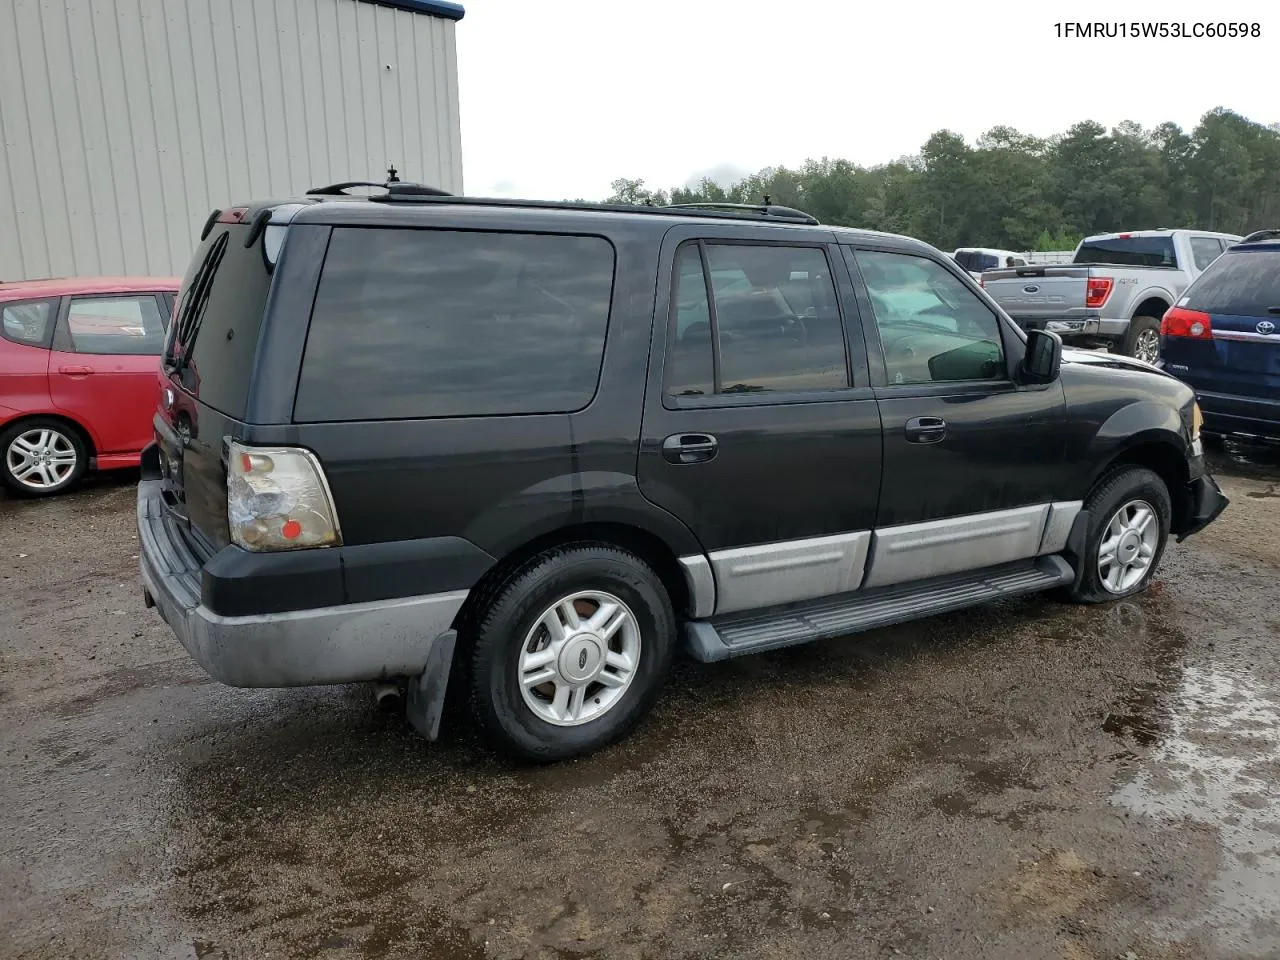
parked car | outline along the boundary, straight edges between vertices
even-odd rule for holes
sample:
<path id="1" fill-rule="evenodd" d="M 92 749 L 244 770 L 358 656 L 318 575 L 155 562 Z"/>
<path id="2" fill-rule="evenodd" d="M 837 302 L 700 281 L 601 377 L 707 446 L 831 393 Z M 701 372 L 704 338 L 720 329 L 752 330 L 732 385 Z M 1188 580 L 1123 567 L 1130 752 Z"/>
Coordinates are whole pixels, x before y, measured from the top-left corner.
<path id="1" fill-rule="evenodd" d="M 1232 246 L 1189 287 L 1183 297 L 1164 316 L 1162 324 L 1162 367 L 1194 388 L 1205 415 L 1205 431 L 1219 435 L 1233 435 L 1280 441 L 1280 229 L 1253 233 L 1239 244 Z"/>
<path id="2" fill-rule="evenodd" d="M 151 419 L 159 390 L 159 362 L 167 322 L 179 283 L 178 278 L 99 278 L 30 281 L 0 284 L 0 482 L 15 493 L 37 496 L 59 493 L 77 482 L 87 470 L 136 466 L 143 447 L 152 439 Z"/>
<path id="3" fill-rule="evenodd" d="M 1148 230 L 1087 237 L 1079 244 L 1070 265 L 1036 265 L 986 272 L 981 280 L 985 289 L 1024 330 L 1046 329 L 1057 333 L 1069 344 L 1104 348 L 1152 363 L 1159 358 L 1161 318 L 1187 288 L 1239 236 L 1192 230 Z"/>
<path id="4" fill-rule="evenodd" d="M 980 278 L 984 271 L 1010 266 L 1024 266 L 1029 262 L 1022 253 L 992 248 L 956 248 L 951 257 L 976 280 Z"/>
<path id="5" fill-rule="evenodd" d="M 715 661 L 877 627 L 998 598 L 1057 588 L 1083 604 L 1125 597 L 1147 586 L 1170 536 L 1189 537 L 1227 505 L 1203 461 L 1192 389 L 1145 363 L 1099 354 L 1065 354 L 1055 333 L 1021 333 L 949 256 L 910 238 L 826 226 L 787 208 L 618 207 L 443 197 L 399 183 L 382 196 L 253 205 L 212 214 L 187 275 L 163 367 L 167 379 L 137 497 L 142 588 L 192 656 L 215 678 L 235 686 L 283 686 L 407 678 L 409 719 L 435 737 L 447 684 L 463 684 L 482 729 L 506 750 L 541 761 L 581 754 L 623 737 L 652 706 L 679 644 L 698 660 Z"/>

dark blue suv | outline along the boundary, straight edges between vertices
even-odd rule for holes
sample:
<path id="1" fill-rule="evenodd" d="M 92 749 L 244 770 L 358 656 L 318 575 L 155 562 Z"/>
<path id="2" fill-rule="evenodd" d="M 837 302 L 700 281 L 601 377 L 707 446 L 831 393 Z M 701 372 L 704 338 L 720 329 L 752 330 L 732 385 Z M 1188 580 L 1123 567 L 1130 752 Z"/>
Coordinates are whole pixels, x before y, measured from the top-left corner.
<path id="1" fill-rule="evenodd" d="M 1280 230 L 1264 230 L 1252 234 L 1225 251 L 1187 290 L 1183 298 L 1163 316 L 1162 329 L 1161 366 L 1196 390 L 1208 433 L 1280 441 Z"/>

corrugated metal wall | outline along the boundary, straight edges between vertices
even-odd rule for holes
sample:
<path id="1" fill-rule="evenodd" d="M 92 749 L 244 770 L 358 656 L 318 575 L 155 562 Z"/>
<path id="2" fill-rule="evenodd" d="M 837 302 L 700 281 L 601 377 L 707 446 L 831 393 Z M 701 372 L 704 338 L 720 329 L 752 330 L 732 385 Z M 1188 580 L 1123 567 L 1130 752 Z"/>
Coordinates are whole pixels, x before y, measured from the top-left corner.
<path id="1" fill-rule="evenodd" d="M 0 0 L 0 281 L 57 276 L 182 274 L 208 211 L 240 200 L 295 195 L 311 186 L 351 179 L 381 180 L 392 162 L 403 177 L 462 192 L 454 22 L 354 0 Z"/>

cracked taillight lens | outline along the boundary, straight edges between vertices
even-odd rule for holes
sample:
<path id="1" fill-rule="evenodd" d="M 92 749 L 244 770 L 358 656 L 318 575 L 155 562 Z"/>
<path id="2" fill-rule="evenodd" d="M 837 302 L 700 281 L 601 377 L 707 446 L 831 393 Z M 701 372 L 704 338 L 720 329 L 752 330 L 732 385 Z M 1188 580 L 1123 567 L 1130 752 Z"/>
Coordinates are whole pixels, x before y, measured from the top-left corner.
<path id="1" fill-rule="evenodd" d="M 227 494 L 229 527 L 232 541 L 246 550 L 261 552 L 303 549 L 341 545 L 342 541 L 332 497 L 320 463 L 310 451 L 289 447 L 254 447 L 232 442 L 229 446 Z"/>

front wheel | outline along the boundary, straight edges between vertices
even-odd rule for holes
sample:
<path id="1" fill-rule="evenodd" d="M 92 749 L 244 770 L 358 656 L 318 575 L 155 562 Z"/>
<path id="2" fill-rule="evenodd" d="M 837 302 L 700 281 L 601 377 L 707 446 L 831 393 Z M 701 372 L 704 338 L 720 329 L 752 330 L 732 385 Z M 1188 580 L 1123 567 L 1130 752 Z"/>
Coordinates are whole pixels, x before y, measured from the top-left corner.
<path id="1" fill-rule="evenodd" d="M 1085 507 L 1089 512 L 1089 523 L 1083 557 L 1078 558 L 1079 567 L 1075 583 L 1067 592 L 1068 598 L 1080 603 L 1100 603 L 1132 595 L 1145 589 L 1155 572 L 1168 539 L 1172 510 L 1170 497 L 1164 481 L 1151 470 L 1137 466 L 1121 468 L 1104 478 L 1086 500 Z"/>
<path id="2" fill-rule="evenodd" d="M 621 739 L 643 718 L 657 698 L 674 654 L 676 628 L 671 602 L 657 574 L 634 554 L 606 544 L 580 544 L 548 550 L 511 575 L 475 614 L 471 637 L 471 699 L 473 712 L 482 729 L 500 748 L 527 759 L 546 762 L 588 753 Z"/>
<path id="3" fill-rule="evenodd" d="M 1124 344 L 1124 351 L 1126 355 L 1154 365 L 1160 357 L 1160 319 L 1140 315 L 1131 320 Z"/>

